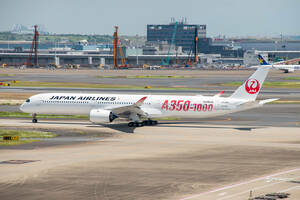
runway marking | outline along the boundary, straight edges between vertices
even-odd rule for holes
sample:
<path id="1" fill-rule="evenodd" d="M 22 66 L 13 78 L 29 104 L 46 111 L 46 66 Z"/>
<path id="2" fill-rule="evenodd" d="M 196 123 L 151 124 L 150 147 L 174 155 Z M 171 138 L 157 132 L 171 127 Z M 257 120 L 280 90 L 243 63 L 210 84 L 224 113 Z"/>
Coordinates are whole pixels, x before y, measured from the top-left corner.
<path id="1" fill-rule="evenodd" d="M 208 194 L 218 192 L 224 190 L 229 189 L 243 185 L 249 184 L 254 182 L 263 180 L 264 179 L 270 179 L 268 178 L 272 177 L 289 173 L 293 172 L 300 171 L 300 168 L 295 168 L 297 169 L 294 169 L 282 172 L 277 173 L 262 177 L 258 178 L 248 181 L 235 184 L 227 186 L 220 188 L 205 192 L 194 195 L 180 199 L 178 200 L 187 200 L 192 199 Z"/>
<path id="2" fill-rule="evenodd" d="M 278 177 L 280 178 L 266 178 L 266 182 L 277 181 L 290 181 L 294 179 L 295 178 L 282 178 Z"/>
<path id="3" fill-rule="evenodd" d="M 283 182 L 286 182 L 286 180 L 281 180 L 281 181 L 269 184 L 267 184 L 263 186 L 252 188 L 250 189 L 253 191 L 258 190 L 274 185 L 279 184 Z M 218 199 L 216 200 L 221 200 L 230 198 L 238 196 L 245 193 L 249 193 L 249 189 L 247 190 L 246 190 L 242 192 L 237 193 L 224 197 Z M 300 177 L 300 176 L 298 177 L 296 177 L 293 179 L 298 178 Z"/>
<path id="4" fill-rule="evenodd" d="M 226 195 L 227 192 L 223 192 L 223 193 L 218 194 L 218 196 L 222 196 Z"/>

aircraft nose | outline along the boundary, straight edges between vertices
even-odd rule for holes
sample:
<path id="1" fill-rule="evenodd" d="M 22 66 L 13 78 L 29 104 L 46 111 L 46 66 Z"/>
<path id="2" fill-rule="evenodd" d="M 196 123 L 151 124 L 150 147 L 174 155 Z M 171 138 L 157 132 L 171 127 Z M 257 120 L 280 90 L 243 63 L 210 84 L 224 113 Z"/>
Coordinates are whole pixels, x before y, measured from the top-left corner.
<path id="1" fill-rule="evenodd" d="M 25 108 L 23 107 L 25 107 L 24 103 L 18 108 L 23 112 L 25 112 Z"/>

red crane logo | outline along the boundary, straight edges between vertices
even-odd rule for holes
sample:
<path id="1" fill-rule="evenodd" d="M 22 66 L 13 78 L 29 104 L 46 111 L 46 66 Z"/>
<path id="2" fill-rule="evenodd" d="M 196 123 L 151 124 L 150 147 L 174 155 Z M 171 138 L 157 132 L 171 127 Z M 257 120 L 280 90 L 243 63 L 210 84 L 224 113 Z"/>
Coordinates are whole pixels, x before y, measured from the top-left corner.
<path id="1" fill-rule="evenodd" d="M 245 87 L 246 91 L 250 94 L 255 94 L 259 91 L 260 87 L 259 81 L 255 79 L 248 79 L 246 82 Z"/>

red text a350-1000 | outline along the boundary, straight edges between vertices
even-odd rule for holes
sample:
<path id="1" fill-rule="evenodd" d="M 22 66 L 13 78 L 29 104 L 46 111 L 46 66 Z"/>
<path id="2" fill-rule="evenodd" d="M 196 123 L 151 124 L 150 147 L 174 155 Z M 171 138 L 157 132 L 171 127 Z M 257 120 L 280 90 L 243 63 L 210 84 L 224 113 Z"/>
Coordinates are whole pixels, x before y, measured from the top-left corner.
<path id="1" fill-rule="evenodd" d="M 204 112 L 208 111 L 209 112 L 213 110 L 213 104 L 191 104 L 191 103 L 188 99 L 187 101 L 181 100 L 165 100 L 163 104 L 162 105 L 162 110 L 175 111 L 190 111 Z"/>

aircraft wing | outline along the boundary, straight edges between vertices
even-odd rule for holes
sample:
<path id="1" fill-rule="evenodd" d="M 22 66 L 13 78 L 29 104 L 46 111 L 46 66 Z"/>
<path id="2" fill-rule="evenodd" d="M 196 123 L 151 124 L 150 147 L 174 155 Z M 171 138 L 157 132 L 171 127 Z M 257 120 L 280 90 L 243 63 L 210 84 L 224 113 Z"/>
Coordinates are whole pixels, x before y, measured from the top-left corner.
<path id="1" fill-rule="evenodd" d="M 269 99 L 257 101 L 249 101 L 241 104 L 240 106 L 240 110 L 246 110 L 259 107 L 267 103 L 269 103 L 277 100 L 280 98 L 275 98 L 273 99 Z"/>
<path id="2" fill-rule="evenodd" d="M 126 117 L 130 116 L 131 115 L 136 115 L 142 117 L 146 117 L 147 115 L 140 107 L 143 103 L 147 97 L 143 97 L 134 104 L 127 106 L 120 107 L 112 109 L 111 111 L 115 114 L 119 116 Z"/>

